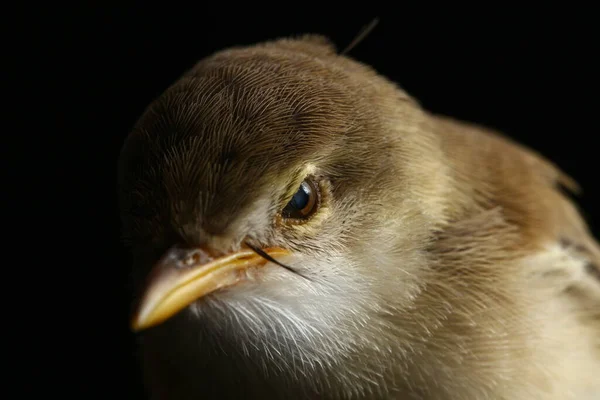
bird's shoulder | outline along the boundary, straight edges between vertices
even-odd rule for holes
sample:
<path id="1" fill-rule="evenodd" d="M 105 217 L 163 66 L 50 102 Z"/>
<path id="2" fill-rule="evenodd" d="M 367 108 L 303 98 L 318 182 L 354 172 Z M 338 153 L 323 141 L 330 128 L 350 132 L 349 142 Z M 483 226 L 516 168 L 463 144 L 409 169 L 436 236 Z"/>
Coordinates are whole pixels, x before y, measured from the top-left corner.
<path id="1" fill-rule="evenodd" d="M 506 221 L 518 227 L 526 240 L 533 246 L 545 243 L 569 243 L 596 259 L 600 253 L 600 249 L 575 201 L 575 196 L 581 193 L 578 183 L 548 158 L 517 142 L 500 132 L 489 128 L 440 116 L 432 116 L 432 123 L 440 141 L 440 145 L 450 167 L 453 190 L 452 201 L 449 205 L 450 219 L 460 220 L 478 210 L 500 208 Z"/>

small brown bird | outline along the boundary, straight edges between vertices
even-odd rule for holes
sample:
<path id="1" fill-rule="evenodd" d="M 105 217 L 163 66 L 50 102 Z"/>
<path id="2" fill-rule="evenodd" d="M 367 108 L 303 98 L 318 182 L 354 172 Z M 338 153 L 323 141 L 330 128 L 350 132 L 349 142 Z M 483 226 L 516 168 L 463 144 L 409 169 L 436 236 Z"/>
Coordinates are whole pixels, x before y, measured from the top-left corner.
<path id="1" fill-rule="evenodd" d="M 578 190 L 576 183 L 543 157 L 488 129 L 431 114 L 390 81 L 367 66 L 339 54 L 325 37 L 310 35 L 221 51 L 199 62 L 147 109 L 126 141 L 121 158 L 119 183 L 124 232 L 133 247 L 135 280 L 140 292 L 132 327 L 139 332 L 146 384 L 153 399 L 247 398 L 262 399 L 600 399 L 600 249 L 576 208 L 560 189 Z"/>

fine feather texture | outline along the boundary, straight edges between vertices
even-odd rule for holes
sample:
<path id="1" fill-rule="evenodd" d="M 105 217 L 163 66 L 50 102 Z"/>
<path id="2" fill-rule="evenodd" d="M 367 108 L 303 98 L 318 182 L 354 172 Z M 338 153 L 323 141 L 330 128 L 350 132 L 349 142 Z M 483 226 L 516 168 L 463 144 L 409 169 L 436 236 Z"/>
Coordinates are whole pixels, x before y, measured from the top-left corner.
<path id="1" fill-rule="evenodd" d="M 572 203 L 559 188 L 578 189 L 574 181 L 541 156 L 488 129 L 433 115 L 400 89 L 367 66 L 335 53 L 335 48 L 326 38 L 311 35 L 225 50 L 200 61 L 146 110 L 128 139 L 122 152 L 119 181 L 124 233 L 131 242 L 135 258 L 134 277 L 138 285 L 161 253 L 173 243 L 202 244 L 224 252 L 237 248 L 245 238 L 257 246 L 278 245 L 294 251 L 287 263 L 310 277 L 309 281 L 271 265 L 243 284 L 210 295 L 140 338 L 148 390 L 156 399 L 232 398 L 516 399 L 599 399 L 600 339 L 600 248 Z M 305 224 L 288 225 L 277 214 L 307 174 L 319 180 L 323 198 L 321 210 Z"/>

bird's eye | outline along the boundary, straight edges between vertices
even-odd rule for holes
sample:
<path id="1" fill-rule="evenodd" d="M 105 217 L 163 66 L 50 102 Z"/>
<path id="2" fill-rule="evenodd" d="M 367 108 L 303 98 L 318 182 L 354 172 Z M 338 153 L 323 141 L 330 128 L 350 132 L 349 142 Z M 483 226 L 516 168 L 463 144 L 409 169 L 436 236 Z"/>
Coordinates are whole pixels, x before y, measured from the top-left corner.
<path id="1" fill-rule="evenodd" d="M 299 219 L 306 219 L 312 215 L 316 211 L 318 204 L 318 199 L 319 195 L 317 186 L 310 180 L 304 180 L 297 191 L 281 213 L 284 218 Z"/>

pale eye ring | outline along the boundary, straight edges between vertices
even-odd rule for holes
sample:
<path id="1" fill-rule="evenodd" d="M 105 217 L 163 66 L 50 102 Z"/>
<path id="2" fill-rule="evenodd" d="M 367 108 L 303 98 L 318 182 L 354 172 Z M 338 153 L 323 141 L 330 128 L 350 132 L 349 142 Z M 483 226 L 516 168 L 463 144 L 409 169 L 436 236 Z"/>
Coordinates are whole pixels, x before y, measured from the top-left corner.
<path id="1" fill-rule="evenodd" d="M 281 213 L 282 217 L 288 219 L 308 219 L 317 209 L 319 196 L 318 187 L 312 180 L 306 179 L 302 183 L 296 193 L 292 197 Z"/>

